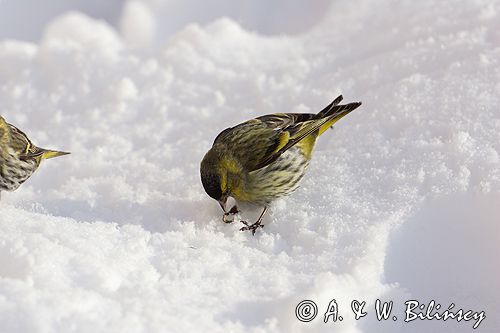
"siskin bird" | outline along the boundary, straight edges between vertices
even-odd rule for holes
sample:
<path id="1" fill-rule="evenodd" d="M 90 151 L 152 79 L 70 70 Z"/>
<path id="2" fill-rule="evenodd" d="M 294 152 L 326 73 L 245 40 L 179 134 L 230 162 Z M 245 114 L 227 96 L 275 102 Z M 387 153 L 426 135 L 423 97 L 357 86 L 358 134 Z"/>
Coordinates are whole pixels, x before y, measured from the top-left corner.
<path id="1" fill-rule="evenodd" d="M 34 145 L 24 133 L 14 126 L 8 123 L 0 115 L 0 191 L 14 191 L 23 183 L 28 179 L 39 166 L 42 160 L 64 155 L 70 153 L 40 148 Z"/>
<path id="2" fill-rule="evenodd" d="M 339 105 L 343 98 L 339 96 L 321 111 L 317 114 L 281 113 L 266 115 L 244 122 L 221 132 L 215 139 L 212 147 L 203 158 L 200 169 L 202 183 L 207 195 L 218 201 L 224 212 L 223 221 L 228 223 L 227 216 L 238 213 L 238 206 L 233 206 L 230 211 L 225 210 L 228 197 L 233 197 L 238 202 L 246 202 L 264 207 L 256 223 L 250 224 L 242 220 L 244 226 L 240 230 L 251 230 L 253 235 L 258 227 L 263 227 L 262 220 L 271 202 L 276 199 L 289 194 L 297 188 L 308 166 L 317 138 L 340 119 L 360 106 L 360 102 Z"/>

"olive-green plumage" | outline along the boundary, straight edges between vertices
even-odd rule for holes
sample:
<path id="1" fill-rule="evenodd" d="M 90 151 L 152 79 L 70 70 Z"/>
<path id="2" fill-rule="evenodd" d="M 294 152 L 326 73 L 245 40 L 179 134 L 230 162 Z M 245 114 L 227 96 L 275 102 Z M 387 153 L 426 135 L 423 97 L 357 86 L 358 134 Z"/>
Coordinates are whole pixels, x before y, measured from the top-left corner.
<path id="1" fill-rule="evenodd" d="M 51 150 L 40 148 L 34 145 L 24 133 L 14 126 L 8 123 L 0 115 L 0 191 L 14 191 L 23 183 L 28 179 L 39 166 L 42 160 L 64 155 L 69 154 L 65 152 Z"/>
<path id="2" fill-rule="evenodd" d="M 250 230 L 254 233 L 256 228 L 263 227 L 260 223 L 269 203 L 282 196 L 289 194 L 295 190 L 303 176 L 311 158 L 316 139 L 337 121 L 361 105 L 359 102 L 342 105 L 337 105 L 343 100 L 341 95 L 317 114 L 277 113 L 258 117 L 222 131 L 216 138 L 211 149 L 207 153 L 201 163 L 201 178 L 205 191 L 213 198 L 218 200 L 225 213 L 225 218 L 228 214 L 225 207 L 226 201 L 229 196 L 233 197 L 238 201 L 261 205 L 265 208 L 258 221 L 250 226 L 245 222 L 246 227 L 241 230 Z"/>

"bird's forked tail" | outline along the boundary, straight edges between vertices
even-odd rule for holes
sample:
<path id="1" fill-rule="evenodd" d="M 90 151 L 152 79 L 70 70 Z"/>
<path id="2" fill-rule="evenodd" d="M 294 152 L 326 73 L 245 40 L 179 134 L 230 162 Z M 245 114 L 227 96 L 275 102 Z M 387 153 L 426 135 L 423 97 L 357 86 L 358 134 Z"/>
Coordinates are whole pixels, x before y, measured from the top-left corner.
<path id="1" fill-rule="evenodd" d="M 41 151 L 43 151 L 42 154 L 42 160 L 45 159 L 50 159 L 52 158 L 70 154 L 69 152 L 65 152 L 59 151 L 51 150 L 40 148 Z"/>
<path id="2" fill-rule="evenodd" d="M 343 117 L 357 108 L 363 103 L 359 102 L 355 102 L 343 105 L 338 105 L 343 99 L 342 95 L 340 95 L 326 107 L 315 116 L 316 119 L 320 119 L 329 118 L 319 129 L 319 136 L 328 129 Z"/>

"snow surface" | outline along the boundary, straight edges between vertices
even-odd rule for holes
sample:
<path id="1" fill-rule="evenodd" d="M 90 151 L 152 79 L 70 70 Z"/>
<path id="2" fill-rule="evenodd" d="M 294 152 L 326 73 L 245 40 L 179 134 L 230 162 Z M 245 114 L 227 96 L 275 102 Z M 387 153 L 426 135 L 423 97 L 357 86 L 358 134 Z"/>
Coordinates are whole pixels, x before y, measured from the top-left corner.
<path id="1" fill-rule="evenodd" d="M 3 193 L 0 209 L 0 332 L 472 332 L 473 322 L 435 321 L 403 323 L 404 300 L 417 299 L 424 303 L 434 300 L 446 307 L 453 302 L 458 307 L 487 313 L 477 332 L 500 332 L 500 110 L 500 0 L 443 1 L 359 0 L 277 2 L 269 8 L 266 1 L 214 1 L 212 6 L 193 1 L 147 0 L 113 4 L 123 14 L 101 14 L 111 23 L 74 11 L 55 17 L 50 5 L 31 15 L 50 18 L 39 41 L 29 29 L 24 32 L 37 42 L 6 39 L 0 42 L 0 114 L 25 131 L 39 146 L 72 151 L 72 155 L 44 162 L 38 172 L 15 193 Z M 223 225 L 219 205 L 204 193 L 199 178 L 199 162 L 220 130 L 249 118 L 272 112 L 316 112 L 342 92 L 346 101 L 363 101 L 363 106 L 322 137 L 301 188 L 290 197 L 274 203 L 263 230 L 254 235 L 238 232 L 238 224 Z M 295 306 L 303 299 L 315 300 L 321 312 L 313 322 L 301 323 L 294 317 Z M 398 321 L 377 322 L 373 309 L 375 299 L 393 300 Z M 325 324 L 321 318 L 331 298 L 337 299 L 344 321 Z M 367 300 L 368 316 L 356 322 L 349 308 L 352 299 Z M 12 1 L 0 1 L 0 11 L 16 7 Z M 244 216 L 255 216 L 258 212 L 244 212 Z"/>

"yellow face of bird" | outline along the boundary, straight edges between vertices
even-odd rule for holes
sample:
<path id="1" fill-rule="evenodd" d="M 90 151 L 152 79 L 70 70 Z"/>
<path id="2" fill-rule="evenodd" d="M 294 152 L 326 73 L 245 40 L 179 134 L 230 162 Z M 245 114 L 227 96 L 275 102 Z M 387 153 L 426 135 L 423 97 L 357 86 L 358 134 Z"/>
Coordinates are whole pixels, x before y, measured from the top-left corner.
<path id="1" fill-rule="evenodd" d="M 236 177 L 233 176 L 241 173 L 241 169 L 234 160 L 226 153 L 218 147 L 214 147 L 208 151 L 201 163 L 200 170 L 202 183 L 206 193 L 211 197 L 219 202 L 222 209 L 226 212 L 225 206 L 228 198 L 232 193 L 234 182 L 230 180 Z"/>
<path id="2" fill-rule="evenodd" d="M 227 197 L 227 175 L 224 171 L 220 164 L 220 159 L 219 155 L 217 151 L 212 149 L 207 152 L 201 163 L 200 170 L 202 183 L 206 193 L 211 197 L 216 200 L 220 203 L 226 201 Z"/>

